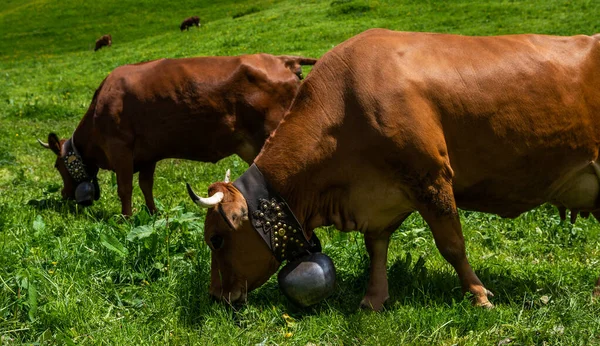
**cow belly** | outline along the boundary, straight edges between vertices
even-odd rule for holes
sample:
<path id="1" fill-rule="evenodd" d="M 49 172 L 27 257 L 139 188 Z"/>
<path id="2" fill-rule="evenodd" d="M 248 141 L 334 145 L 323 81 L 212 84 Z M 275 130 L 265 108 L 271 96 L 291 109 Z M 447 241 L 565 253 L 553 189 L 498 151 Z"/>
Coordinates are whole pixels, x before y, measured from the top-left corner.
<path id="1" fill-rule="evenodd" d="M 574 171 L 556 184 L 558 186 L 553 192 L 550 198 L 550 202 L 556 205 L 564 207 L 571 210 L 588 211 L 593 211 L 598 209 L 598 196 L 600 192 L 600 165 L 592 161 L 583 168 Z"/>
<path id="2" fill-rule="evenodd" d="M 352 205 L 356 207 L 352 208 L 355 212 L 354 217 L 355 223 L 354 228 L 344 227 L 347 229 L 354 229 L 363 232 L 374 232 L 386 230 L 390 227 L 397 227 L 397 223 L 404 219 L 405 215 L 410 213 L 416 209 L 405 192 L 400 189 L 395 188 L 390 183 L 385 190 L 378 191 L 367 187 L 361 193 L 361 189 L 355 189 L 350 199 Z"/>
<path id="3" fill-rule="evenodd" d="M 493 213 L 505 217 L 515 217 L 546 202 L 568 209 L 582 211 L 594 211 L 599 208 L 598 199 L 600 192 L 600 165 L 594 161 L 569 170 L 566 174 L 562 174 L 559 178 L 547 184 L 536 185 L 533 178 L 525 179 L 535 185 L 528 189 L 519 185 L 516 189 L 505 180 L 502 185 L 493 180 L 481 182 L 472 186 L 455 189 L 455 196 L 458 207 L 462 209 Z"/>

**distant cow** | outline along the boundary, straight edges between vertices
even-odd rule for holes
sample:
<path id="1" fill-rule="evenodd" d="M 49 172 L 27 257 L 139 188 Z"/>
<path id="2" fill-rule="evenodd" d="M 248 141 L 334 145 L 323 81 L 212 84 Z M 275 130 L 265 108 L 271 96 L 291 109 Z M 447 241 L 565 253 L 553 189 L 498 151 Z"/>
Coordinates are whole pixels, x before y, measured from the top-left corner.
<path id="1" fill-rule="evenodd" d="M 96 200 L 99 194 L 96 176 L 99 168 L 113 170 L 116 174 L 123 215 L 131 215 L 132 180 L 134 172 L 140 172 L 139 183 L 150 211 L 156 211 L 152 190 L 156 161 L 168 158 L 178 158 L 209 162 L 215 162 L 234 153 L 250 164 L 255 158 L 269 134 L 275 129 L 294 98 L 301 82 L 301 65 L 313 65 L 317 60 L 300 57 L 257 54 L 232 57 L 206 57 L 159 60 L 118 67 L 108 75 L 95 92 L 90 106 L 70 139 L 59 139 L 55 133 L 49 133 L 48 143 L 39 142 L 57 155 L 56 166 L 63 179 L 62 197 L 72 199 L 76 197 L 76 189 L 83 183 L 96 183 Z M 86 199 L 85 204 L 91 204 L 93 199 Z"/>
<path id="2" fill-rule="evenodd" d="M 112 44 L 112 38 L 110 34 L 106 35 L 104 35 L 99 38 L 96 42 L 94 51 L 96 51 L 105 46 L 111 46 Z"/>
<path id="3" fill-rule="evenodd" d="M 186 19 L 181 23 L 180 28 L 181 31 L 188 30 L 190 29 L 188 28 L 194 26 L 199 27 L 200 25 L 200 21 L 198 16 L 193 16 Z"/>
<path id="4" fill-rule="evenodd" d="M 316 226 L 333 225 L 341 231 L 362 231 L 370 260 L 370 277 L 362 305 L 379 311 L 388 298 L 387 255 L 390 236 L 412 212 L 417 211 L 428 224 L 439 252 L 455 269 L 464 292 L 471 292 L 477 305 L 491 307 L 490 294 L 469 265 L 457 207 L 509 217 L 515 217 L 546 202 L 574 212 L 590 213 L 600 219 L 600 37 L 578 36 L 516 35 L 484 37 L 402 32 L 373 29 L 347 40 L 323 56 L 301 87 L 285 118 L 269 139 L 249 170 L 234 183 L 216 182 L 209 187 L 210 198 L 202 200 L 190 192 L 195 201 L 211 207 L 206 214 L 205 238 L 212 248 L 211 294 L 230 303 L 245 299 L 248 292 L 266 282 L 277 270 L 283 249 L 293 249 L 302 232 L 310 239 Z M 275 197 L 256 201 L 261 194 Z M 286 214 L 285 207 L 294 212 L 295 218 Z M 301 225 L 292 229 L 288 220 Z"/>

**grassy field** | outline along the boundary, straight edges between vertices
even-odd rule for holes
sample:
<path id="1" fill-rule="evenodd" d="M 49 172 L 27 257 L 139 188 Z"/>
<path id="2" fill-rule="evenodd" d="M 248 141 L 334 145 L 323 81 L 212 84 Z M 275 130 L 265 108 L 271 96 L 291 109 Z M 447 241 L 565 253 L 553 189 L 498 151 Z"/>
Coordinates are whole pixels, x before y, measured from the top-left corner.
<path id="1" fill-rule="evenodd" d="M 88 106 L 94 91 L 104 77 L 118 65 L 165 57 L 228 55 L 261 52 L 319 57 L 342 41 L 366 29 L 378 26 L 398 30 L 487 35 L 529 32 L 566 35 L 600 33 L 600 2 L 591 0 L 487 1 L 363 1 L 359 0 L 307 1 L 276 0 L 236 1 L 183 0 L 179 2 L 115 0 L 97 1 L 4 0 L 0 12 L 0 344 L 68 344 L 331 345 L 513 345 L 600 344 L 600 304 L 590 296 L 599 271 L 600 226 L 595 219 L 579 220 L 574 226 L 560 221 L 552 206 L 543 206 L 512 220 L 481 213 L 461 211 L 469 259 L 485 286 L 495 293 L 493 311 L 474 308 L 461 294 L 458 278 L 436 249 L 428 227 L 418 215 L 412 215 L 394 235 L 389 255 L 390 301 L 383 313 L 371 313 L 357 309 L 368 279 L 368 259 L 361 234 L 343 234 L 330 227 L 317 230 L 326 251 L 334 260 L 338 271 L 338 286 L 335 295 L 308 310 L 295 308 L 279 292 L 275 278 L 249 295 L 249 303 L 235 308 L 212 302 L 208 296 L 210 251 L 202 239 L 204 212 L 196 208 L 186 195 L 183 182 L 190 181 L 201 193 L 230 167 L 235 178 L 248 166 L 236 156 L 211 164 L 168 159 L 158 164 L 154 191 L 161 214 L 150 217 L 144 209 L 141 191 L 134 187 L 134 217 L 122 219 L 114 173 L 103 171 L 99 176 L 104 195 L 94 206 L 84 209 L 60 199 L 61 179 L 53 167 L 54 155 L 35 142 L 52 131 L 68 138 Z M 201 17 L 202 27 L 181 33 L 178 26 L 183 18 L 193 15 Z M 104 33 L 112 34 L 113 46 L 93 53 L 94 40 Z M 151 234 L 142 240 L 134 236 L 142 227 Z"/>

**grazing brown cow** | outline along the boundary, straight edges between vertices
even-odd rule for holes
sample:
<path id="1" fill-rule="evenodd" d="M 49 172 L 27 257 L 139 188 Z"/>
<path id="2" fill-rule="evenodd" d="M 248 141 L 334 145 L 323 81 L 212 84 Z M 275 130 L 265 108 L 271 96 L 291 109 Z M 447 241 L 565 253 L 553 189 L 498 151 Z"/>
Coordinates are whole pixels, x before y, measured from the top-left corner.
<path id="1" fill-rule="evenodd" d="M 96 42 L 94 51 L 96 51 L 105 46 L 111 46 L 112 44 L 112 38 L 110 34 L 108 35 L 104 35 L 99 38 Z"/>
<path id="2" fill-rule="evenodd" d="M 194 26 L 199 27 L 200 25 L 200 21 L 198 16 L 193 16 L 188 18 L 187 18 L 181 23 L 180 28 L 181 31 L 188 30 L 190 29 L 188 28 Z"/>
<path id="3" fill-rule="evenodd" d="M 362 305 L 379 311 L 389 296 L 386 271 L 387 253 L 390 236 L 412 212 L 418 211 L 431 228 L 436 245 L 443 256 L 455 268 L 464 292 L 471 292 L 477 305 L 490 307 L 489 294 L 468 263 L 457 207 L 513 217 L 547 202 L 600 216 L 598 156 L 600 148 L 600 43 L 596 38 L 587 36 L 560 37 L 539 35 L 519 35 L 488 37 L 471 37 L 441 34 L 397 32 L 373 28 L 337 46 L 321 58 L 300 89 L 296 98 L 280 125 L 267 141 L 250 170 L 234 183 L 217 182 L 209 187 L 210 201 L 205 227 L 205 238 L 212 248 L 212 272 L 210 294 L 231 301 L 245 299 L 246 291 L 261 286 L 281 264 L 254 228 L 261 227 L 269 234 L 276 236 L 281 228 L 270 230 L 250 204 L 256 205 L 252 191 L 259 185 L 267 185 L 285 200 L 309 239 L 315 227 L 332 224 L 341 231 L 357 230 L 364 233 L 367 250 L 371 259 L 369 283 Z"/>
<path id="4" fill-rule="evenodd" d="M 257 54 L 232 57 L 206 57 L 159 60 L 118 67 L 106 78 L 95 92 L 91 105 L 70 139 L 60 139 L 52 132 L 48 137 L 48 143 L 41 142 L 44 147 L 52 149 L 57 156 L 56 165 L 64 181 L 63 198 L 76 198 L 81 204 L 91 204 L 93 197 L 98 197 L 98 187 L 95 177 L 99 168 L 113 170 L 116 174 L 123 215 L 132 215 L 131 200 L 133 173 L 140 171 L 139 182 L 149 211 L 155 211 L 152 189 L 156 162 L 166 158 L 177 158 L 213 162 L 236 153 L 249 164 L 255 158 L 269 134 L 275 129 L 297 92 L 302 75 L 301 65 L 313 65 L 317 60 L 303 57 Z"/>

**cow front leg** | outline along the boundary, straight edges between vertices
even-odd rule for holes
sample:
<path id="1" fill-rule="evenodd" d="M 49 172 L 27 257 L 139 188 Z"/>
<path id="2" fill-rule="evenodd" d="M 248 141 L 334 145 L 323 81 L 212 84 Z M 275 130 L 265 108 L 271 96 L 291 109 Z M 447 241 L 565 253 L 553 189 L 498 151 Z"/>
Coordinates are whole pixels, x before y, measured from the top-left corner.
<path id="1" fill-rule="evenodd" d="M 120 146 L 111 151 L 117 155 L 111 155 L 111 160 L 115 163 L 113 168 L 116 174 L 118 187 L 117 188 L 118 193 L 122 206 L 122 214 L 126 216 L 132 216 L 132 207 L 131 200 L 132 196 L 133 168 L 133 160 L 132 153 Z"/>
<path id="2" fill-rule="evenodd" d="M 133 169 L 131 168 L 130 170 L 124 169 L 116 173 L 117 177 L 118 190 L 118 194 L 121 201 L 122 207 L 122 214 L 126 216 L 132 216 L 132 204 L 131 200 L 132 196 Z"/>
<path id="3" fill-rule="evenodd" d="M 462 287 L 463 293 L 470 292 L 473 296 L 473 301 L 474 305 L 490 308 L 494 306 L 488 301 L 488 297 L 493 295 L 486 289 L 472 269 L 467 259 L 463 234 L 452 190 L 450 183 L 444 182 L 426 187 L 420 194 L 421 204 L 418 210 L 430 227 L 437 247 L 442 255 L 454 268 L 459 278 Z"/>
<path id="4" fill-rule="evenodd" d="M 386 232 L 382 233 L 374 234 L 365 233 L 365 245 L 370 258 L 369 279 L 367 290 L 365 295 L 360 304 L 361 308 L 377 311 L 382 310 L 384 304 L 389 297 L 388 291 L 387 268 L 387 256 L 390 236 L 392 232 Z"/>
<path id="5" fill-rule="evenodd" d="M 144 165 L 140 168 L 139 173 L 139 184 L 145 199 L 146 206 L 147 206 L 151 214 L 153 214 L 156 212 L 156 208 L 153 197 L 153 178 L 155 170 L 156 164 L 155 162 L 150 164 Z"/>
<path id="6" fill-rule="evenodd" d="M 599 277 L 596 282 L 595 287 L 593 291 L 593 296 L 596 297 L 600 297 L 600 277 Z"/>

